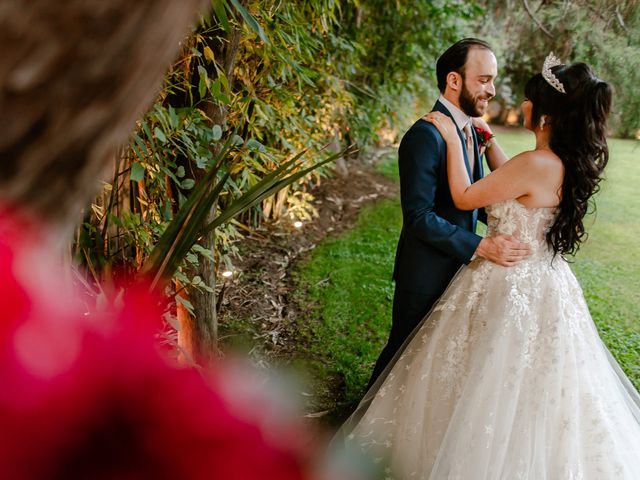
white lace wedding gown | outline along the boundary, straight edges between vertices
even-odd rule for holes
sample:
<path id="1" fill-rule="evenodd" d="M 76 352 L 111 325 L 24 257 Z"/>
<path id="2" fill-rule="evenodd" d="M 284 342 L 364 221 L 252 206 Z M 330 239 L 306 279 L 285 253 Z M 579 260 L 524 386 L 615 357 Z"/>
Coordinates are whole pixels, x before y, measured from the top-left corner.
<path id="1" fill-rule="evenodd" d="M 504 268 L 479 258 L 460 270 L 438 303 L 416 330 L 389 367 L 365 397 L 355 414 L 342 428 L 348 442 L 385 464 L 388 479 L 539 480 L 640 479 L 640 397 L 599 338 L 578 282 L 566 262 L 548 249 L 543 234 L 554 218 L 554 208 L 528 208 L 513 199 L 488 207 L 489 234 L 512 234 L 533 246 L 533 256 L 516 267 Z"/>

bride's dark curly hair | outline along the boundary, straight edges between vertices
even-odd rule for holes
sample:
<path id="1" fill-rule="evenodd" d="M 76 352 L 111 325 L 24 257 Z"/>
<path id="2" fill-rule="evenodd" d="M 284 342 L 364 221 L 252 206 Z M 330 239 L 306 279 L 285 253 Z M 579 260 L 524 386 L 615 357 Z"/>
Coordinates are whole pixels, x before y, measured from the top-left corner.
<path id="1" fill-rule="evenodd" d="M 555 221 L 548 231 L 546 237 L 548 243 L 556 254 L 572 255 L 577 252 L 586 235 L 583 220 L 588 210 L 591 197 L 598 191 L 603 172 L 609 158 L 609 153 L 606 138 L 606 122 L 611 109 L 612 97 L 612 88 L 608 83 L 597 78 L 591 68 L 583 62 L 571 65 L 562 65 L 551 68 L 552 72 L 563 85 L 566 93 L 559 92 L 546 81 L 541 74 L 534 75 L 525 86 L 525 96 L 533 103 L 531 125 L 538 125 L 542 114 L 551 117 L 545 119 L 551 130 L 549 147 L 558 155 L 564 164 L 564 177 L 561 189 L 559 209 Z"/>

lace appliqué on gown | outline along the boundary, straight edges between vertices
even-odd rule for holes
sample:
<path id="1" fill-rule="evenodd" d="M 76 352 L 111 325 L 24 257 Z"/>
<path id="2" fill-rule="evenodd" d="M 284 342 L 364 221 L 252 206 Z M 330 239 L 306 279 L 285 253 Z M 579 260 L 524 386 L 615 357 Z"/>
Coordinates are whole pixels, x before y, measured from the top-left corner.
<path id="1" fill-rule="evenodd" d="M 544 236 L 555 215 L 554 209 L 531 209 L 512 199 L 489 207 L 489 234 L 512 234 L 533 247 L 531 258 L 509 269 L 478 258 L 460 271 L 390 369 L 374 396 L 368 394 L 358 411 L 356 426 L 347 423 L 348 442 L 387 465 L 387 479 L 581 479 L 640 479 L 640 398 L 601 342 L 590 315 L 581 288 L 567 263 L 548 248 Z"/>

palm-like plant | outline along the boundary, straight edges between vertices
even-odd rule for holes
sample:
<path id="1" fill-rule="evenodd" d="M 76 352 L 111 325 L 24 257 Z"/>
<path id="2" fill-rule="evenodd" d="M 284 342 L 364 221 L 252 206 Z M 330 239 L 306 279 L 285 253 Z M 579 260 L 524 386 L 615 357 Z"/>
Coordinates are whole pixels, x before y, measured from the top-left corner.
<path id="1" fill-rule="evenodd" d="M 260 181 L 232 201 L 211 221 L 207 221 L 209 214 L 214 207 L 229 177 L 229 172 L 219 175 L 232 148 L 234 135 L 230 135 L 225 143 L 210 163 L 211 167 L 193 188 L 191 194 L 168 225 L 149 255 L 141 271 L 141 275 L 151 280 L 151 288 L 158 288 L 169 282 L 191 249 L 202 236 L 211 232 L 226 222 L 287 186 L 299 180 L 317 168 L 335 160 L 347 153 L 354 153 L 352 148 L 330 155 L 308 166 L 302 158 L 307 150 L 300 152 L 263 177 Z M 202 335 L 187 335 L 190 345 L 186 345 L 187 353 L 199 361 L 207 361 L 212 355 L 211 348 L 200 344 L 203 340 Z M 207 330 L 213 332 L 214 349 L 216 340 L 217 320 L 214 314 L 214 325 L 197 325 L 198 319 L 194 319 L 197 324 L 190 327 L 198 331 Z"/>

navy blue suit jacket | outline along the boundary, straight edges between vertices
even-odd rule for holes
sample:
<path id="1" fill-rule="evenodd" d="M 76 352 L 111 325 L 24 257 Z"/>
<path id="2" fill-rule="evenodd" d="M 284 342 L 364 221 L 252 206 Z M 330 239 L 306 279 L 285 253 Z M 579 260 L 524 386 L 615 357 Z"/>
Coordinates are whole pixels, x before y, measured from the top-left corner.
<path id="1" fill-rule="evenodd" d="M 447 176 L 446 144 L 434 125 L 420 119 L 405 134 L 399 147 L 399 166 L 403 225 L 397 249 L 393 278 L 401 289 L 418 293 L 439 296 L 445 289 L 460 266 L 469 262 L 482 238 L 474 233 L 478 216 L 486 223 L 485 211 L 463 211 L 456 208 L 451 197 Z M 463 135 L 459 132 L 469 176 L 472 181 L 482 178 L 483 170 L 474 131 L 474 139 L 476 159 L 473 175 L 470 171 Z M 450 113 L 442 103 L 437 101 L 433 109 L 452 117 Z"/>

